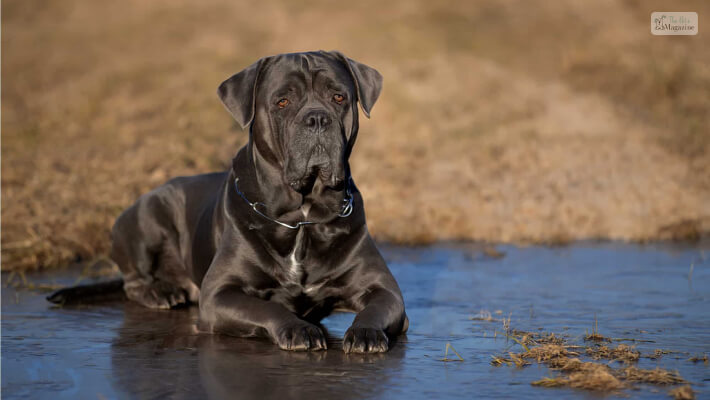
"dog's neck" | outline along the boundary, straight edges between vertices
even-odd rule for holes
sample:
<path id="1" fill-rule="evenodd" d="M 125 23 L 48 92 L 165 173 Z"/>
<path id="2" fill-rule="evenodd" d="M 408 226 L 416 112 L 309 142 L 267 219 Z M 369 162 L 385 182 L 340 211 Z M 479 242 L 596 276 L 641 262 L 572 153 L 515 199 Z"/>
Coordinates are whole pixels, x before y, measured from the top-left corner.
<path id="1" fill-rule="evenodd" d="M 307 219 L 317 223 L 323 223 L 337 218 L 340 213 L 350 182 L 346 182 L 342 190 L 338 191 L 328 189 L 320 180 L 316 180 L 310 193 L 305 196 L 293 190 L 285 181 L 283 177 L 282 166 L 274 160 L 273 153 L 263 152 L 251 142 L 239 151 L 232 163 L 232 174 L 239 179 L 239 189 L 250 202 L 259 202 L 264 204 L 263 212 L 270 217 L 291 225 Z"/>

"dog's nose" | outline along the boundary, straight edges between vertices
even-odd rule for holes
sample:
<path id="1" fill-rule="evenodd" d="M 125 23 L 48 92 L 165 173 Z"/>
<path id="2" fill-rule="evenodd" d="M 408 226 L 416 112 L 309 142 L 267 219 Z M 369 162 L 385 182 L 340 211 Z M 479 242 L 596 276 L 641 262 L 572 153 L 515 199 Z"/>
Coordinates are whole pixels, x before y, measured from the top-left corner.
<path id="1" fill-rule="evenodd" d="M 326 112 L 321 110 L 314 110 L 306 114 L 305 119 L 305 124 L 308 129 L 312 132 L 321 132 L 328 128 L 332 121 Z"/>

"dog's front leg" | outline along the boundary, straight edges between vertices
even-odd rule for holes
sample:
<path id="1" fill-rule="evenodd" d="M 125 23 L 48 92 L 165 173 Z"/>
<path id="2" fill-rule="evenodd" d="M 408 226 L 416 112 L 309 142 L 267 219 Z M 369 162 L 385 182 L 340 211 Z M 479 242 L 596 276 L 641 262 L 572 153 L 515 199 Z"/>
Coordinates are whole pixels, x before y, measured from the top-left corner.
<path id="1" fill-rule="evenodd" d="M 235 336 L 263 336 L 268 335 L 282 350 L 323 350 L 327 348 L 325 336 L 320 328 L 299 318 L 280 304 L 264 300 L 245 294 L 240 288 L 227 286 L 204 296 L 200 300 L 200 329 Z"/>
<path id="2" fill-rule="evenodd" d="M 360 298 L 361 310 L 357 315 L 351 327 L 346 331 L 343 344 L 343 348 L 346 353 L 367 353 L 386 352 L 389 348 L 389 342 L 388 337 L 394 337 L 407 331 L 408 325 L 408 320 L 404 310 L 404 306 L 401 296 L 392 291 L 382 288 L 378 288 L 368 292 Z"/>

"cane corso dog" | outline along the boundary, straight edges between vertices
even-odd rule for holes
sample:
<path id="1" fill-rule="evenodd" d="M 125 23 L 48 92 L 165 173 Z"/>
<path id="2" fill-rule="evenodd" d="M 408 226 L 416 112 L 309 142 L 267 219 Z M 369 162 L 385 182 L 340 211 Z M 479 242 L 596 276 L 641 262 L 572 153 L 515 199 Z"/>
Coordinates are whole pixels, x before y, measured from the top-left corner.
<path id="1" fill-rule="evenodd" d="M 358 103 L 367 117 L 382 89 L 382 76 L 374 69 L 335 52 L 321 51 L 267 56 L 221 83 L 217 94 L 236 121 L 250 132 L 248 143 L 239 150 L 227 172 L 175 178 L 143 196 L 119 216 L 112 230 L 112 258 L 123 273 L 123 288 L 128 298 L 150 308 L 169 308 L 188 303 L 199 303 L 199 330 L 238 336 L 267 336 L 284 350 L 326 350 L 326 337 L 317 323 L 335 310 L 358 313 L 343 339 L 344 352 L 387 352 L 389 340 L 407 330 L 408 322 L 400 289 L 373 242 L 366 225 L 362 198 L 352 177 L 348 161 L 358 133 Z M 67 297 L 54 294 L 54 302 Z"/>

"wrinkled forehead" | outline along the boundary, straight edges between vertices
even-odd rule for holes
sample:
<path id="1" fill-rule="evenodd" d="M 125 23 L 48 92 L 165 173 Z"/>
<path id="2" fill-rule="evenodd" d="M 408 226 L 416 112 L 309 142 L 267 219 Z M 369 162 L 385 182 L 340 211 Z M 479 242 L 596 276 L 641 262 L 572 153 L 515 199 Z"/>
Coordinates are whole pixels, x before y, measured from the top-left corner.
<path id="1" fill-rule="evenodd" d="M 297 87 L 302 89 L 311 90 L 327 89 L 354 92 L 354 85 L 350 75 L 346 68 L 339 60 L 322 53 L 294 53 L 275 56 L 263 72 L 261 90 L 271 93 L 287 88 Z"/>

